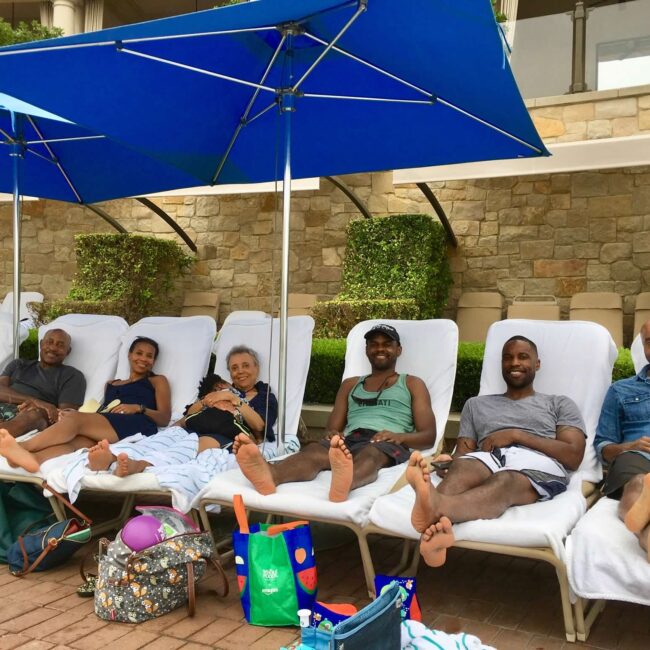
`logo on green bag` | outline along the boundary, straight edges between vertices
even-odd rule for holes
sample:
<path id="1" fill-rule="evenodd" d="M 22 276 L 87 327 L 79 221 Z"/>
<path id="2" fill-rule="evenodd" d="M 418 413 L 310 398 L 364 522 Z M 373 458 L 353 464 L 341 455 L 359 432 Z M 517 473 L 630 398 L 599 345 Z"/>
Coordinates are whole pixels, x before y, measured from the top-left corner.
<path id="1" fill-rule="evenodd" d="M 278 578 L 278 570 L 276 569 L 263 569 L 262 575 L 265 580 L 277 580 Z"/>

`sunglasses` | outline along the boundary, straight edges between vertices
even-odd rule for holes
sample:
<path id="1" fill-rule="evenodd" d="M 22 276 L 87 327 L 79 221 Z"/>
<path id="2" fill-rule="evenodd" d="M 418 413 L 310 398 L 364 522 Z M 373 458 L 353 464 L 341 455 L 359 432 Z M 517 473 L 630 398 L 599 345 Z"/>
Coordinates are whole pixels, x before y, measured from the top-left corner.
<path id="1" fill-rule="evenodd" d="M 381 386 L 379 391 L 375 397 L 367 398 L 360 397 L 354 394 L 355 392 L 362 383 L 357 384 L 350 395 L 350 397 L 357 405 L 364 406 L 376 406 L 383 392 L 386 387 L 385 385 L 390 378 L 389 376 Z"/>

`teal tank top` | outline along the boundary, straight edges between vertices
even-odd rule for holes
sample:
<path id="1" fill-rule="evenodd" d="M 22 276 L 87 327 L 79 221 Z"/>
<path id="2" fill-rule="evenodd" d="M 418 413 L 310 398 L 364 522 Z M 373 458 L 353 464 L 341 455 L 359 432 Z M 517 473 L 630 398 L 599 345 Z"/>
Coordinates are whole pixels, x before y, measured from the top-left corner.
<path id="1" fill-rule="evenodd" d="M 372 399 L 378 396 L 380 392 L 369 392 L 362 386 L 366 376 L 360 377 L 348 397 L 348 405 L 347 424 L 344 432 L 345 436 L 354 430 L 363 428 L 377 431 L 386 430 L 396 433 L 408 433 L 414 431 L 414 425 L 410 392 L 406 384 L 406 374 L 400 374 L 396 382 L 390 387 L 383 390 L 376 405 L 359 404 L 352 398 Z"/>

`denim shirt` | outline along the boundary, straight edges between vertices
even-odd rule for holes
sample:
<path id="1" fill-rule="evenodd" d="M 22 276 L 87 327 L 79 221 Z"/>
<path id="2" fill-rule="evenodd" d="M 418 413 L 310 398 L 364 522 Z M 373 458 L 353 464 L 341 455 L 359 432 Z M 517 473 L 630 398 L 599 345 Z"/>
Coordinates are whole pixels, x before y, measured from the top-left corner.
<path id="1" fill-rule="evenodd" d="M 650 436 L 650 379 L 647 374 L 650 369 L 650 364 L 644 367 L 636 376 L 620 380 L 611 385 L 604 400 L 597 428 L 594 442 L 597 454 L 603 463 L 602 451 L 604 447 L 610 444 L 618 444 L 630 442 L 645 436 Z M 635 451 L 646 458 L 650 461 L 650 453 Z"/>

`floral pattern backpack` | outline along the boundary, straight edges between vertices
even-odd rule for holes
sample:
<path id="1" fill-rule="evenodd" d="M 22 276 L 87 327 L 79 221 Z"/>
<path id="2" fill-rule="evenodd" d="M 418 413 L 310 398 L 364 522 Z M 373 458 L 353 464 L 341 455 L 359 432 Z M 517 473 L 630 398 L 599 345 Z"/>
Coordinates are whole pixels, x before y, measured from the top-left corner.
<path id="1" fill-rule="evenodd" d="M 120 532 L 112 543 L 105 539 L 100 540 L 100 556 L 94 597 L 95 613 L 104 620 L 132 623 L 138 623 L 161 616 L 187 603 L 190 616 L 194 615 L 196 581 L 205 575 L 208 563 L 212 563 L 220 574 L 224 584 L 224 597 L 228 592 L 228 582 L 221 565 L 213 560 L 214 547 L 210 533 L 199 531 L 190 520 L 173 508 L 158 507 L 137 507 L 138 511 L 154 515 L 173 519 L 173 530 L 181 532 L 138 552 L 131 551 L 122 540 Z"/>

